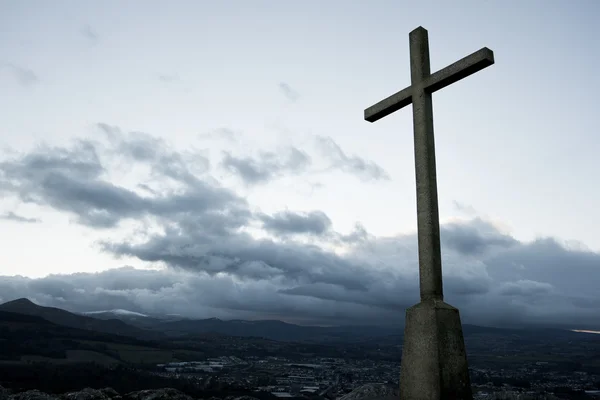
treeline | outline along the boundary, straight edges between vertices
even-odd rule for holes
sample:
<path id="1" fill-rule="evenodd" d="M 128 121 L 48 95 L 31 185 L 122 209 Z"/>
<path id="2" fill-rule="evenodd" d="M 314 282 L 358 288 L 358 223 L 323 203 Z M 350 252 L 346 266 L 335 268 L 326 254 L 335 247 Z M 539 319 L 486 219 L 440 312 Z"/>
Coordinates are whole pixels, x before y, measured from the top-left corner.
<path id="1" fill-rule="evenodd" d="M 10 364 L 0 363 L 0 385 L 18 392 L 36 389 L 48 393 L 57 394 L 81 390 L 87 387 L 98 389 L 110 387 L 122 394 L 147 389 L 174 388 L 193 397 L 200 398 L 235 396 L 242 396 L 247 395 L 264 400 L 276 400 L 276 397 L 269 393 L 259 392 L 251 392 L 242 387 L 236 386 L 222 386 L 218 389 L 206 388 L 197 380 L 160 376 L 130 366 L 120 365 L 112 367 L 105 367 L 94 363 L 57 365 L 48 363 Z"/>

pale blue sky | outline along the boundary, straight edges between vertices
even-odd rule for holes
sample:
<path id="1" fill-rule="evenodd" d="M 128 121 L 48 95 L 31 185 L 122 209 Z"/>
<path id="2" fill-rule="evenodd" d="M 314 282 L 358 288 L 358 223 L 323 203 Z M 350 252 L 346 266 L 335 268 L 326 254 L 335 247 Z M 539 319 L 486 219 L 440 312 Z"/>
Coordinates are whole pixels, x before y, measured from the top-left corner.
<path id="1" fill-rule="evenodd" d="M 599 1 L 370 1 L 220 1 L 0 1 L 0 109 L 0 142 L 9 158 L 29 153 L 43 140 L 50 146 L 67 146 L 75 138 L 101 138 L 99 123 L 160 137 L 179 151 L 196 149 L 211 161 L 211 178 L 247 199 L 253 210 L 271 214 L 282 210 L 301 211 L 321 210 L 332 220 L 334 230 L 347 235 L 358 221 L 377 238 L 415 232 L 416 214 L 411 112 L 409 107 L 373 124 L 363 121 L 363 109 L 410 84 L 408 32 L 420 25 L 429 31 L 432 72 L 486 46 L 495 51 L 496 64 L 434 94 L 434 109 L 440 214 L 443 223 L 479 216 L 522 244 L 540 237 L 583 243 L 595 258 L 600 250 L 600 191 L 596 182 L 600 150 L 596 113 L 600 77 L 596 72 L 600 52 Z M 135 221 L 126 222 L 109 232 L 74 222 L 72 214 L 52 210 L 55 206 L 25 204 L 22 197 L 5 195 L 0 204 L 3 215 L 41 219 L 40 223 L 17 223 L 14 217 L 0 221 L 0 238 L 6 245 L 0 255 L 0 274 L 29 276 L 103 270 L 123 265 L 148 266 L 136 258 L 114 259 L 110 253 L 98 251 L 94 241 L 130 235 Z M 287 175 L 263 185 L 247 185 L 219 164 L 224 150 L 238 157 L 256 156 L 260 151 L 275 151 L 291 144 L 309 154 L 320 172 Z M 314 137 L 330 137 L 348 157 L 354 155 L 378 165 L 391 179 L 359 179 L 342 167 L 331 169 L 328 163 L 334 159 Z M 137 178 L 112 171 L 106 178 L 121 186 L 135 187 Z M 233 140 L 218 139 L 217 134 L 225 129 L 238 134 Z"/>

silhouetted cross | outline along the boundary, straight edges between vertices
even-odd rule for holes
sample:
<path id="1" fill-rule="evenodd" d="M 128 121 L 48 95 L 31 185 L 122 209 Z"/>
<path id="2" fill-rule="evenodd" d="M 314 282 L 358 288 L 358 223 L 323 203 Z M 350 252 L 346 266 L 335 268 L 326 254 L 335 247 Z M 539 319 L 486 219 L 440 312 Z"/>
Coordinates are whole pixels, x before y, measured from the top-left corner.
<path id="1" fill-rule="evenodd" d="M 417 206 L 419 261 L 420 291 L 421 301 L 430 299 L 443 300 L 443 294 L 437 189 L 432 102 L 432 93 L 460 80 L 493 64 L 494 58 L 492 50 L 484 48 L 433 74 L 430 73 L 430 62 L 427 30 L 420 26 L 409 34 L 410 47 L 411 85 L 397 93 L 364 110 L 364 119 L 372 123 L 412 103 L 413 107 L 414 140 L 415 154 Z"/>

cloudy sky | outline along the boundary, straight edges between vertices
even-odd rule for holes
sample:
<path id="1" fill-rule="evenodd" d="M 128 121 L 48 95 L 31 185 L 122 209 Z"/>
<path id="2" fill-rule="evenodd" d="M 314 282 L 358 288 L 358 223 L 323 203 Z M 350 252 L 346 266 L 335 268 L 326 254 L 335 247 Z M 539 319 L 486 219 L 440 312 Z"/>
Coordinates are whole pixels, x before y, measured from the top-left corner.
<path id="1" fill-rule="evenodd" d="M 277 318 L 308 324 L 372 323 L 404 320 L 404 309 L 418 301 L 415 180 L 410 107 L 373 124 L 363 121 L 363 109 L 409 85 L 408 33 L 421 24 L 429 31 L 432 70 L 437 70 L 487 45 L 495 52 L 496 64 L 435 94 L 434 102 L 445 299 L 461 309 L 463 322 L 487 325 L 541 324 L 583 329 L 600 328 L 600 192 L 595 184 L 600 152 L 596 117 L 600 31 L 596 24 L 600 3 L 592 1 L 439 2 L 377 1 L 373 2 L 169 1 L 40 2 L 0 0 L 0 216 L 0 302 L 26 296 L 41 304 L 81 311 L 121 308 L 148 313 L 179 313 L 190 317 Z"/>

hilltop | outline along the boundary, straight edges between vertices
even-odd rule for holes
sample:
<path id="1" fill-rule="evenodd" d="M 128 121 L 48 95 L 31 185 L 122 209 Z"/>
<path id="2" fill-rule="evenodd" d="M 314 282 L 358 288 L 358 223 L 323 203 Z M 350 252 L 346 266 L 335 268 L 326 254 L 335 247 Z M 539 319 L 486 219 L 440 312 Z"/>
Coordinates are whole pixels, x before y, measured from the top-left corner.
<path id="1" fill-rule="evenodd" d="M 78 315 L 65 310 L 53 307 L 46 307 L 38 305 L 26 298 L 21 298 L 0 305 L 0 311 L 9 312 L 40 317 L 55 324 L 74 328 L 87 330 L 143 339 L 160 339 L 164 337 L 162 333 L 155 331 L 146 330 L 141 328 L 132 326 L 117 318 L 102 320 L 88 316 Z"/>

